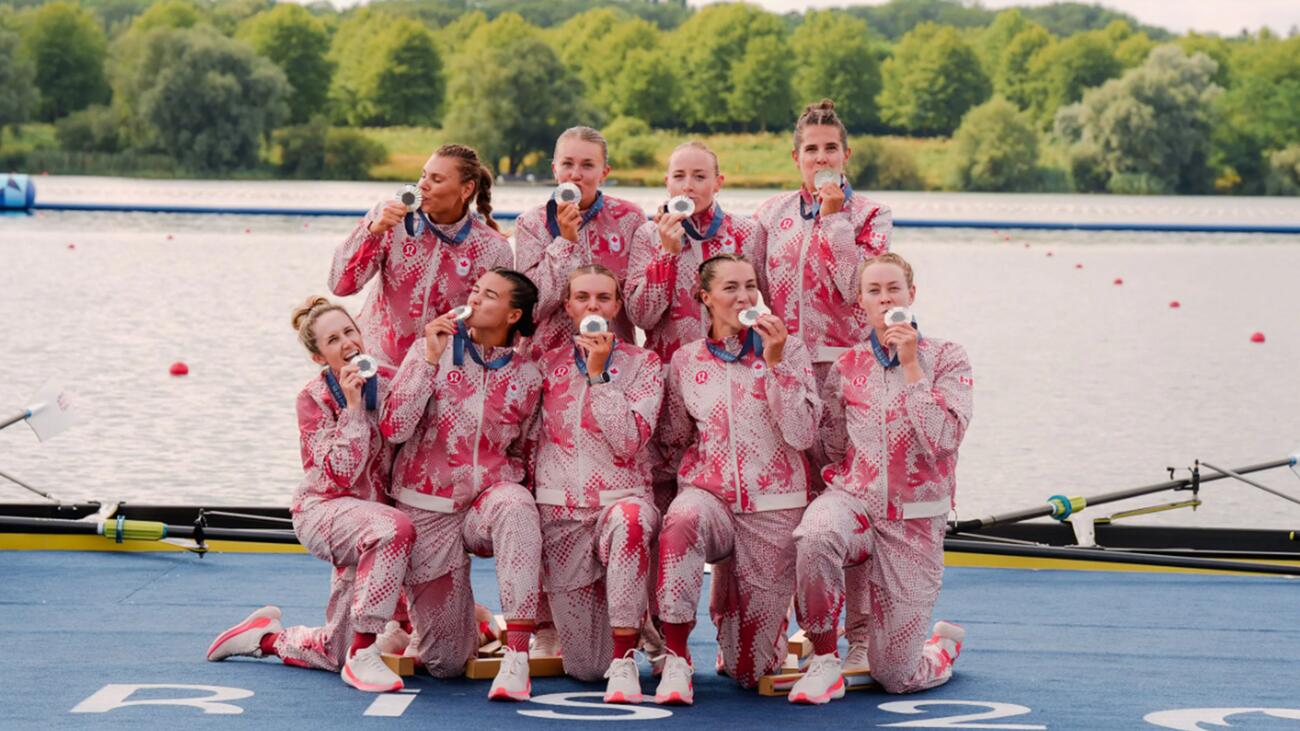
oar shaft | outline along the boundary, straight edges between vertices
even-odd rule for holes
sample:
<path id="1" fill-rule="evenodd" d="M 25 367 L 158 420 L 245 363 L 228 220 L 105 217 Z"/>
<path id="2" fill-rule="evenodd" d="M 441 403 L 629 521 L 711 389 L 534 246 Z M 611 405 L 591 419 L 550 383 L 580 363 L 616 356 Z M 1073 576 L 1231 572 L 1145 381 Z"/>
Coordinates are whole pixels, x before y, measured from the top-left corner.
<path id="1" fill-rule="evenodd" d="M 14 424 L 22 421 L 28 418 L 32 415 L 32 411 L 24 409 L 24 410 L 9 417 L 0 418 L 0 429 L 3 429 Z"/>
<path id="2" fill-rule="evenodd" d="M 1056 508 L 1049 503 L 1028 509 L 958 522 L 953 526 L 952 532 L 958 532 L 974 530 L 1000 524 L 1013 523 L 1040 517 L 1047 517 L 1055 514 Z M 1085 505 L 1090 506 L 1103 504 L 1163 491 L 1189 487 L 1192 483 L 1190 477 L 1148 485 L 1120 490 L 1089 497 L 1080 501 Z M 1239 474 L 1247 474 L 1294 464 L 1293 459 L 1290 457 L 1240 468 L 1235 471 Z M 1230 477 L 1230 475 L 1222 473 L 1200 477 L 1199 482 L 1203 483 Z"/>
<path id="3" fill-rule="evenodd" d="M 0 478 L 3 478 L 53 502 L 61 502 L 51 495 L 33 487 L 12 476 L 0 471 Z"/>
<path id="4" fill-rule="evenodd" d="M 985 554 L 1039 558 L 1094 561 L 1108 563 L 1219 571 L 1300 576 L 1300 566 L 1258 562 L 1236 561 L 1178 556 L 1173 556 L 1124 551 L 1110 551 L 1098 548 L 1011 545 L 964 539 L 947 538 L 944 543 L 946 550 L 951 552 Z"/>
<path id="5" fill-rule="evenodd" d="M 0 526 L 25 529 L 38 533 L 56 533 L 103 535 L 109 538 L 116 537 L 116 520 L 90 522 L 77 520 L 15 516 L 0 516 Z M 204 540 L 226 540 L 293 544 L 298 542 L 293 530 L 259 529 L 203 528 Z M 127 521 L 132 534 L 123 536 L 132 539 L 138 529 L 151 529 L 160 537 L 194 538 L 194 526 L 180 525 L 168 525 L 151 521 Z"/>

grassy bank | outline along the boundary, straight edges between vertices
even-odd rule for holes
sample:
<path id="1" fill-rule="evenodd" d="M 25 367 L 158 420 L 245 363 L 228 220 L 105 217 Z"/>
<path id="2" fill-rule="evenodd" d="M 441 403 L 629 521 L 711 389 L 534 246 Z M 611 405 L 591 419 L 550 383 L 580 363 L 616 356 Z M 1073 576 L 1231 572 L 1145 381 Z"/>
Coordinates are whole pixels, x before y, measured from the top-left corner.
<path id="1" fill-rule="evenodd" d="M 664 131 L 656 131 L 651 134 L 654 162 L 641 165 L 615 165 L 611 177 L 623 185 L 642 186 L 659 186 L 663 184 L 664 168 L 673 149 L 682 142 L 693 139 L 706 142 L 718 155 L 728 186 L 743 188 L 784 188 L 797 184 L 797 175 L 790 156 L 792 140 L 788 133 L 693 135 Z M 390 160 L 371 169 L 372 178 L 387 180 L 411 180 L 418 177 L 423 164 L 432 150 L 445 141 L 439 128 L 366 128 L 364 134 L 386 146 Z M 907 151 L 914 160 L 927 189 L 941 189 L 947 182 L 950 140 L 931 138 L 880 138 Z M 528 160 L 528 167 L 540 171 L 547 167 L 545 159 Z M 851 137 L 849 147 L 865 147 L 865 137 Z"/>

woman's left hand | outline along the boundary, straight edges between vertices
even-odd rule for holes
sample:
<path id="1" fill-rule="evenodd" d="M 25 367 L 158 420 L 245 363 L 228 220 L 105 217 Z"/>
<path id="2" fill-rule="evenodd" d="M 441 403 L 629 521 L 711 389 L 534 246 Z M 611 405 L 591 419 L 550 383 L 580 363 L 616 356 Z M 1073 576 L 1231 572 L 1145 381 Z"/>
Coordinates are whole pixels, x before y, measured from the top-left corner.
<path id="1" fill-rule="evenodd" d="M 774 367 L 781 362 L 783 351 L 788 335 L 788 330 L 784 322 L 779 318 L 770 314 L 762 314 L 754 327 L 763 339 L 764 346 L 763 357 L 769 367 Z"/>
<path id="2" fill-rule="evenodd" d="M 845 200 L 845 193 L 838 182 L 830 182 L 819 188 L 820 211 L 821 215 L 828 215 L 836 213 L 841 210 Z"/>
<path id="3" fill-rule="evenodd" d="M 575 341 L 578 347 L 582 350 L 589 378 L 603 373 L 610 354 L 612 350 L 614 337 L 611 332 L 576 336 Z"/>
<path id="4" fill-rule="evenodd" d="M 917 363 L 917 354 L 918 332 L 911 324 L 900 324 L 888 327 L 885 331 L 884 338 L 884 344 L 897 352 L 900 364 L 905 367 Z"/>

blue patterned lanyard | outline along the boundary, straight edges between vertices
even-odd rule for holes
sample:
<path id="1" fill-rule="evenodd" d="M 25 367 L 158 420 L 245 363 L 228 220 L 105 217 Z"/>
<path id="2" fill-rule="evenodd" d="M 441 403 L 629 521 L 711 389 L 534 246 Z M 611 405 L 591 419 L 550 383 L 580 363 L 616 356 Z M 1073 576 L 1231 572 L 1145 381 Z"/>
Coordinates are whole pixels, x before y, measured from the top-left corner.
<path id="1" fill-rule="evenodd" d="M 489 361 L 485 362 L 478 350 L 469 337 L 468 330 L 463 322 L 458 323 L 457 331 L 453 337 L 453 363 L 457 366 L 463 366 L 465 353 L 467 350 L 474 361 L 487 370 L 496 370 L 502 368 L 510 362 L 514 354 L 514 350 L 509 350 L 504 354 Z"/>
<path id="2" fill-rule="evenodd" d="M 751 328 L 746 332 L 740 352 L 734 355 L 710 339 L 706 339 L 706 344 L 709 350 L 714 356 L 723 361 L 729 363 L 737 362 L 750 352 L 761 354 L 764 347 L 763 342 L 757 331 Z"/>
<path id="3" fill-rule="evenodd" d="M 551 236 L 559 236 L 560 232 L 556 216 L 558 207 L 557 203 L 553 198 L 546 203 L 546 227 Z M 588 224 L 602 209 L 605 202 L 602 192 L 598 191 L 595 200 L 588 210 L 583 213 L 579 229 Z"/>
<path id="4" fill-rule="evenodd" d="M 373 376 L 366 380 L 363 389 L 366 410 L 373 411 L 377 408 L 377 394 L 378 376 Z M 331 371 L 327 368 L 324 373 L 328 387 L 334 399 L 341 409 L 347 409 L 347 400 L 339 384 Z"/>
<path id="5" fill-rule="evenodd" d="M 820 200 L 815 199 L 811 211 L 808 210 L 802 195 L 800 195 L 800 209 L 801 217 L 805 220 L 811 220 L 815 218 L 820 214 L 821 204 Z M 842 188 L 845 193 L 844 206 L 851 200 L 853 193 L 853 189 L 847 181 L 843 184 Z"/>
<path id="6" fill-rule="evenodd" d="M 577 369 L 585 376 L 589 378 L 585 360 L 582 357 L 580 348 L 574 345 L 574 358 Z M 611 367 L 615 352 L 618 346 L 618 340 L 615 338 L 603 369 L 602 376 L 607 376 Z"/>
<path id="7" fill-rule="evenodd" d="M 696 229 L 688 218 L 683 220 L 683 227 L 688 237 L 698 241 L 703 241 L 711 239 L 716 235 L 722 223 L 724 216 L 723 212 L 716 200 L 713 207 L 713 217 L 706 231 L 702 234 Z"/>
<path id="8" fill-rule="evenodd" d="M 879 341 L 873 328 L 869 334 L 869 341 L 875 356 L 877 360 L 883 368 L 887 369 L 898 366 L 900 363 L 897 351 L 891 358 L 886 350 Z M 918 343 L 922 339 L 918 331 Z M 913 321 L 912 326 L 916 330 L 916 325 Z"/>
<path id="9" fill-rule="evenodd" d="M 468 215 L 465 223 L 455 235 L 450 237 L 443 233 L 424 211 L 420 210 L 412 213 L 407 213 L 405 219 L 405 227 L 408 235 L 414 236 L 425 231 L 431 231 L 438 238 L 445 243 L 454 246 L 463 243 L 467 238 L 473 226 L 474 215 Z"/>

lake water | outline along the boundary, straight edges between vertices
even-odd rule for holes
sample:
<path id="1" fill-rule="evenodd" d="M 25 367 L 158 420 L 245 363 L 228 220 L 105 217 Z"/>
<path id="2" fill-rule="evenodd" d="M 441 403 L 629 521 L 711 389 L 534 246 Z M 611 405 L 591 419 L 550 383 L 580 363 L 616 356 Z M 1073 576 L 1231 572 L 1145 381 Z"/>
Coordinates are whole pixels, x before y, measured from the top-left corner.
<path id="1" fill-rule="evenodd" d="M 1300 236 L 1097 233 L 899 229 L 893 246 L 917 267 L 917 316 L 924 333 L 963 342 L 973 360 L 976 383 L 975 417 L 960 454 L 958 505 L 962 518 L 1034 505 L 1055 493 L 1088 494 L 1164 480 L 1166 466 L 1187 467 L 1197 457 L 1228 467 L 1280 458 L 1300 448 Z M 354 224 L 349 219 L 139 214 L 44 213 L 36 217 L 0 217 L 0 308 L 6 364 L 0 384 L 0 415 L 16 411 L 47 378 L 57 375 L 78 395 L 83 422 L 43 445 L 21 424 L 0 432 L 0 469 L 65 500 L 118 499 L 138 502 L 285 505 L 301 474 L 293 402 L 300 387 L 316 373 L 289 327 L 289 312 L 310 293 L 327 294 L 325 282 L 332 251 Z M 1135 519 L 1142 523 L 1300 528 L 1300 507 L 1241 484 L 1221 480 L 1203 489 L 1204 508 Z M 947 193 L 940 203 L 974 210 L 1118 205 L 1101 197 L 1000 196 L 981 207 L 978 199 Z M 1295 201 L 1243 201 L 1239 214 L 1287 218 Z M 498 209 L 517 210 L 545 192 L 527 188 L 500 191 Z M 301 199 L 316 184 L 262 183 L 262 195 Z M 1300 497 L 1300 479 L 1283 469 L 1258 479 Z M 363 184 L 347 193 L 361 209 L 394 186 Z M 236 183 L 190 183 L 173 189 L 231 195 Z M 36 497 L 0 479 L 0 501 L 27 502 Z M 734 211 L 748 210 L 763 194 L 745 192 L 723 202 Z M 176 359 L 189 363 L 190 376 L 173 379 L 166 371 Z M 90 179 L 107 191 L 145 184 Z M 1233 216 L 1234 200 L 1224 199 L 1215 215 Z M 1162 498 L 1100 507 L 1102 514 Z M 1249 342 L 1254 331 L 1266 333 L 1264 345 Z M 644 190 L 647 202 L 663 196 Z"/>

